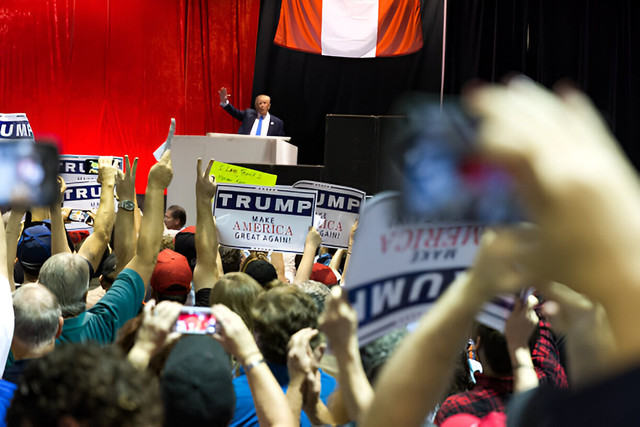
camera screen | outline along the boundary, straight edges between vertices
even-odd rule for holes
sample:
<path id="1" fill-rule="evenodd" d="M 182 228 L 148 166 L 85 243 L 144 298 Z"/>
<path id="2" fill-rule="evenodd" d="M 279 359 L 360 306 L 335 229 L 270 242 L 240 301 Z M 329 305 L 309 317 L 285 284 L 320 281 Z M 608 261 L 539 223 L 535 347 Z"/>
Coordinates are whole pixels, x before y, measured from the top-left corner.
<path id="1" fill-rule="evenodd" d="M 488 224 L 507 223 L 522 220 L 523 215 L 516 197 L 510 176 L 504 171 L 483 161 L 475 148 L 476 122 L 466 115 L 458 103 L 450 100 L 441 105 L 438 100 L 424 99 L 411 106 L 408 122 L 403 159 L 403 192 L 406 210 L 413 215 L 431 220 L 446 221 L 470 221 Z"/>
<path id="2" fill-rule="evenodd" d="M 57 194 L 57 182 L 56 178 L 58 166 L 58 155 L 56 147 L 50 144 L 27 141 L 17 141 L 4 141 L 0 143 L 0 197 L 0 205 L 46 206 L 52 203 Z"/>
<path id="3" fill-rule="evenodd" d="M 209 308 L 197 308 L 193 307 L 189 308 L 185 307 L 181 312 L 176 322 L 175 330 L 180 333 L 193 334 L 211 334 L 215 333 L 216 327 L 216 320 Z"/>

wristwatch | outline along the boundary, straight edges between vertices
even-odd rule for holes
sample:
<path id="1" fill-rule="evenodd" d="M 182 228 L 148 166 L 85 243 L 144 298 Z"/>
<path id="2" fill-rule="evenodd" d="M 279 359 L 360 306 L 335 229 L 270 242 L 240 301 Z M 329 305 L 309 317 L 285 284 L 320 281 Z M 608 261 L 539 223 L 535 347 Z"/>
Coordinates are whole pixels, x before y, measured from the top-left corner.
<path id="1" fill-rule="evenodd" d="M 135 207 L 135 205 L 133 201 L 129 200 L 123 200 L 118 203 L 118 207 L 120 210 L 120 208 L 126 211 L 133 211 Z"/>

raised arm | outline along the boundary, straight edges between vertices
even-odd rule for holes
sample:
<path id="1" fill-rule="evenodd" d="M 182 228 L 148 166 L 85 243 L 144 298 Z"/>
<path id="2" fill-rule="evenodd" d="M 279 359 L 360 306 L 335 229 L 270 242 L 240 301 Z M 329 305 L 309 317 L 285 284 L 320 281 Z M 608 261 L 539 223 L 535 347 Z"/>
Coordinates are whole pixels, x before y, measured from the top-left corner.
<path id="1" fill-rule="evenodd" d="M 519 393 L 535 388 L 539 385 L 538 377 L 533 362 L 529 345 L 529 341 L 539 322 L 539 318 L 532 308 L 533 304 L 529 303 L 526 305 L 517 297 L 513 310 L 505 324 L 505 335 L 514 377 L 514 392 Z M 534 296 L 530 299 L 537 301 Z"/>
<path id="2" fill-rule="evenodd" d="M 310 328 L 304 328 L 292 335 L 288 344 L 287 362 L 290 379 L 286 395 L 290 405 L 294 418 L 299 418 L 301 407 L 313 425 L 336 425 L 332 415 L 320 397 L 321 387 L 321 377 L 318 369 L 320 359 L 324 351 L 324 345 L 313 350 L 310 343 L 311 339 L 318 334 L 318 330 Z"/>
<path id="3" fill-rule="evenodd" d="M 331 291 L 331 295 L 327 302 L 325 311 L 320 320 L 320 328 L 328 337 L 330 347 L 338 362 L 338 381 L 342 398 L 351 421 L 358 421 L 367 410 L 374 398 L 373 390 L 365 374 L 360 355 L 357 333 L 357 314 L 348 301 L 340 286 L 334 286 Z"/>
<path id="4" fill-rule="evenodd" d="M 589 385 L 615 373 L 619 368 L 615 361 L 616 344 L 612 333 L 607 314 L 602 305 L 589 299 L 583 295 L 559 283 L 552 282 L 540 291 L 546 300 L 543 306 L 543 312 L 549 319 L 554 330 L 566 335 L 566 353 L 568 361 L 568 373 L 572 389 L 576 390 Z"/>
<path id="5" fill-rule="evenodd" d="M 135 212 L 137 208 L 135 194 L 135 181 L 138 158 L 134 159 L 133 165 L 131 165 L 128 155 L 125 155 L 125 172 L 119 170 L 116 177 L 116 192 L 119 204 L 119 207 L 116 215 L 114 231 L 114 251 L 117 261 L 116 269 L 110 274 L 113 279 L 118 275 L 135 255 L 136 249 L 137 235 L 135 231 Z"/>
<path id="6" fill-rule="evenodd" d="M 341 283 L 344 283 L 344 279 L 349 263 L 351 255 L 354 237 L 357 230 L 358 225 L 358 221 L 356 221 L 352 227 L 350 231 L 349 240 L 344 267 L 342 274 Z"/>
<path id="7" fill-rule="evenodd" d="M 145 211 L 141 222 L 139 235 L 136 250 L 136 254 L 126 267 L 135 271 L 139 274 L 144 283 L 148 284 L 150 278 L 155 266 L 160 245 L 164 226 L 163 220 L 164 214 L 164 191 L 171 181 L 173 174 L 171 163 L 170 150 L 166 150 L 159 162 L 158 162 L 150 169 L 145 197 Z"/>
<path id="8" fill-rule="evenodd" d="M 51 254 L 53 255 L 59 253 L 71 253 L 72 251 L 68 244 L 66 231 L 61 209 L 64 193 L 66 190 L 66 184 L 64 180 L 61 176 L 58 176 L 59 190 L 59 194 L 54 203 L 50 208 L 51 228 Z"/>
<path id="9" fill-rule="evenodd" d="M 194 291 L 198 291 L 205 288 L 213 288 L 213 285 L 222 277 L 221 265 L 218 261 L 219 255 L 217 233 L 214 219 L 212 213 L 212 199 L 215 195 L 216 191 L 216 187 L 215 178 L 210 173 L 214 161 L 212 158 L 203 172 L 201 167 L 202 159 L 198 158 L 197 162 L 196 193 L 196 208 L 197 214 L 195 240 L 197 258 L 193 276 Z"/>
<path id="10" fill-rule="evenodd" d="M 117 169 L 112 163 L 114 159 L 110 156 L 104 156 L 99 158 L 99 168 L 98 181 L 101 185 L 101 191 L 100 202 L 94 223 L 94 228 L 93 232 L 84 242 L 78 253 L 90 263 L 94 272 L 96 271 L 111 237 L 111 233 L 115 222 L 114 192 Z"/>
<path id="11" fill-rule="evenodd" d="M 466 338 L 473 319 L 485 302 L 498 293 L 515 292 L 524 286 L 525 282 L 517 262 L 528 248 L 520 243 L 516 233 L 504 229 L 499 235 L 488 229 L 482 239 L 481 246 L 470 272 L 458 276 L 420 321 L 417 329 L 401 343 L 383 369 L 375 387 L 375 398 L 363 418 L 363 426 L 390 426 L 420 425 L 445 392 L 454 369 L 457 353 Z"/>
<path id="12" fill-rule="evenodd" d="M 221 104 L 225 104 L 228 102 L 228 98 L 229 96 L 228 91 L 226 87 L 221 87 L 218 92 L 219 93 L 220 101 Z"/>
<path id="13" fill-rule="evenodd" d="M 296 426 L 300 424 L 293 416 L 284 393 L 265 361 L 251 333 L 241 318 L 227 307 L 221 304 L 217 304 L 212 307 L 212 312 L 218 321 L 216 332 L 213 337 L 219 342 L 225 350 L 239 361 L 244 368 L 252 395 L 260 426 Z"/>
<path id="14" fill-rule="evenodd" d="M 144 307 L 142 324 L 137 334 L 135 343 L 127 355 L 128 360 L 137 368 L 141 370 L 146 370 L 149 364 L 151 357 L 159 351 L 166 345 L 171 331 L 174 326 L 183 305 L 172 301 L 163 301 L 156 305 L 155 300 L 151 300 Z"/>
<path id="15" fill-rule="evenodd" d="M 270 260 L 272 264 L 276 270 L 278 276 L 278 280 L 284 283 L 288 283 L 288 280 L 285 275 L 285 270 L 284 257 L 282 252 L 272 252 Z"/>
<path id="16" fill-rule="evenodd" d="M 0 244 L 0 377 L 2 376 L 12 340 L 14 328 L 14 314 L 12 302 L 11 288 L 8 276 L 13 274 L 13 266 L 9 271 L 7 259 L 7 248 L 6 244 Z M 6 242 L 6 236 L 5 232 L 4 221 L 0 221 L 0 242 Z"/>
<path id="17" fill-rule="evenodd" d="M 302 258 L 296 273 L 294 284 L 300 284 L 310 279 L 316 252 L 322 241 L 322 238 L 318 232 L 314 227 L 310 227 L 306 239 Z"/>
<path id="18" fill-rule="evenodd" d="M 505 86 L 490 85 L 474 90 L 468 98 L 469 105 L 481 119 L 480 138 L 483 154 L 508 169 L 512 174 L 529 210 L 530 218 L 540 226 L 542 246 L 539 270 L 548 278 L 564 283 L 594 300 L 602 303 L 608 315 L 616 341 L 615 352 L 619 369 L 634 367 L 640 362 L 640 335 L 628 326 L 638 322 L 637 302 L 640 298 L 640 269 L 637 260 L 640 249 L 640 180 L 600 116 L 585 95 L 569 87 L 560 88 L 559 95 L 554 94 L 525 78 L 516 78 Z"/>
<path id="19" fill-rule="evenodd" d="M 7 276 L 10 285 L 11 291 L 15 291 L 15 284 L 13 274 L 17 251 L 17 246 L 22 230 L 22 225 L 21 221 L 26 211 L 21 207 L 12 207 L 8 222 L 6 228 L 6 255 L 5 263 L 7 270 Z"/>

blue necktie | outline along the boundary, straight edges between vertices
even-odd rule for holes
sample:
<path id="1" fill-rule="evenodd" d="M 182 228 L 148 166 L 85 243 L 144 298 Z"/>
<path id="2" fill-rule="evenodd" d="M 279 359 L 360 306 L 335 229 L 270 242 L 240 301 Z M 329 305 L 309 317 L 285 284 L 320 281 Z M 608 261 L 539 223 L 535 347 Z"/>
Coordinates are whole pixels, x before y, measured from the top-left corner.
<path id="1" fill-rule="evenodd" d="M 261 130 L 263 118 L 261 115 L 259 118 L 256 134 L 257 136 L 261 135 Z"/>

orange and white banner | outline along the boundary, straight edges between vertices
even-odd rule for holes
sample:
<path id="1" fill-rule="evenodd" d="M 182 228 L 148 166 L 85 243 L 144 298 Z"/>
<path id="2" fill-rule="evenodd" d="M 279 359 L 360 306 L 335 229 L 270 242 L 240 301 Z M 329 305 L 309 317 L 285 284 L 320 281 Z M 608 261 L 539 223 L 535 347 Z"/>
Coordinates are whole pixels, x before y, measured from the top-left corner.
<path id="1" fill-rule="evenodd" d="M 406 55 L 417 51 L 423 47 L 420 0 L 282 0 L 279 22 L 274 43 L 287 48 L 329 56 L 360 58 Z"/>

